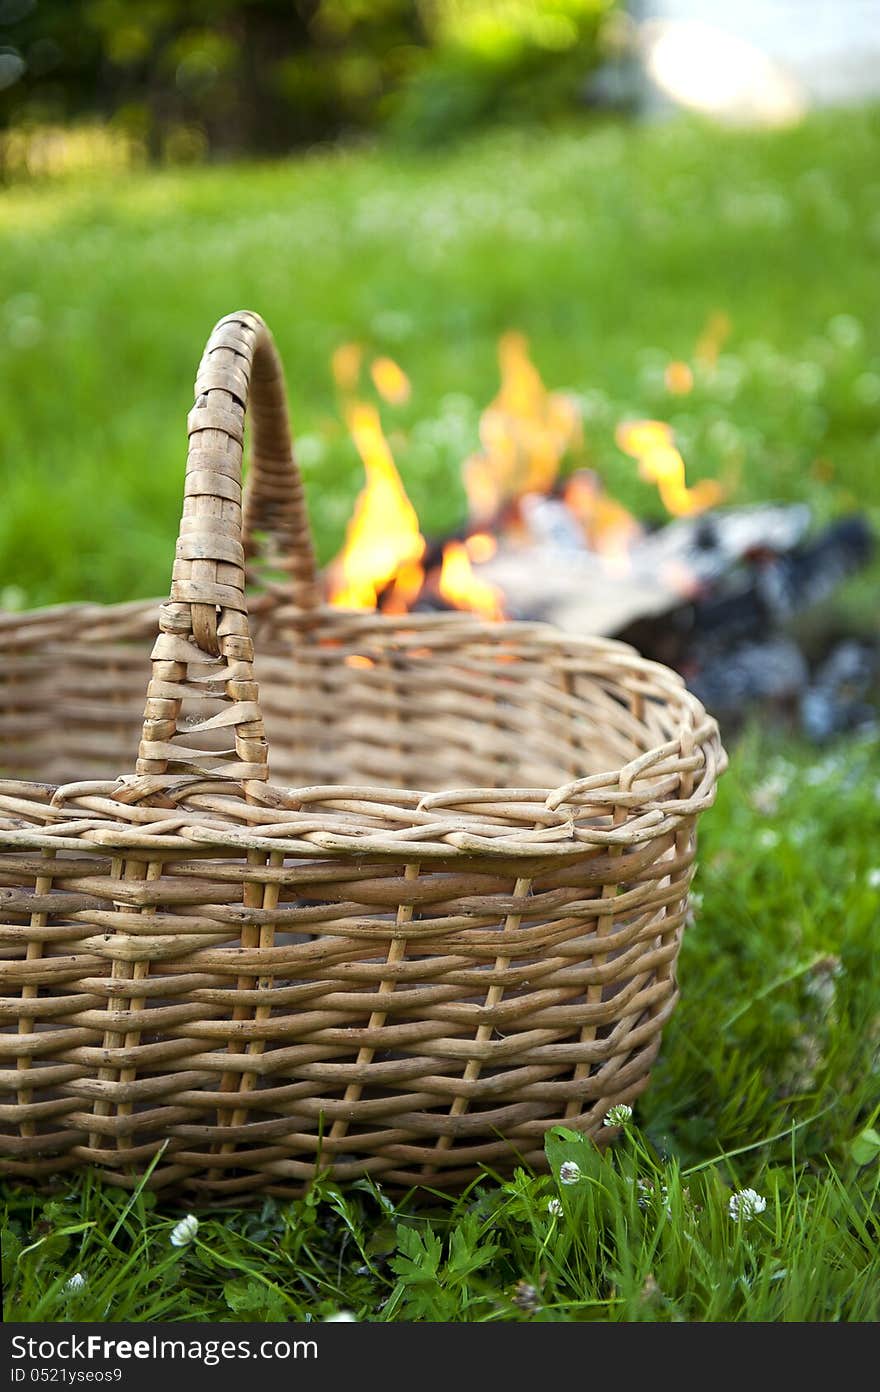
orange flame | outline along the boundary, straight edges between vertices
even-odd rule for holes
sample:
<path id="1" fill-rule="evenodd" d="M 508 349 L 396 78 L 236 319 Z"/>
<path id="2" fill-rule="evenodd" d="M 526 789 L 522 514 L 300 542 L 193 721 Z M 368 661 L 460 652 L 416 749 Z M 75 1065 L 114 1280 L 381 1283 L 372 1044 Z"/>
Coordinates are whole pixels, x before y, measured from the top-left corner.
<path id="1" fill-rule="evenodd" d="M 500 391 L 483 414 L 480 425 L 481 453 L 472 456 L 464 463 L 464 479 L 472 519 L 486 522 L 495 516 L 504 501 L 527 492 L 548 492 L 557 477 L 563 454 L 581 441 L 580 420 L 575 404 L 562 393 L 549 393 L 528 354 L 528 340 L 519 332 L 507 332 L 499 340 Z"/>
<path id="2" fill-rule="evenodd" d="M 378 412 L 371 404 L 355 403 L 347 411 L 346 420 L 366 471 L 366 485 L 359 495 L 347 529 L 345 546 L 331 569 L 337 580 L 332 584 L 330 602 L 340 607 L 371 609 L 376 607 L 379 594 L 395 579 L 405 565 L 418 565 L 426 548 L 417 515 L 405 491 L 383 432 Z"/>
<path id="3" fill-rule="evenodd" d="M 356 343 L 346 343 L 338 347 L 333 353 L 331 359 L 331 369 L 337 388 L 341 391 L 347 393 L 354 391 L 358 384 L 360 376 L 362 357 L 362 347 Z"/>
<path id="4" fill-rule="evenodd" d="M 687 363 L 679 360 L 673 360 L 667 364 L 664 373 L 664 382 L 667 389 L 672 395 L 686 395 L 693 389 L 694 381 L 693 371 Z"/>
<path id="5" fill-rule="evenodd" d="M 467 547 L 463 542 L 449 542 L 444 549 L 441 572 L 438 584 L 438 592 L 447 602 L 460 609 L 471 610 L 490 620 L 502 619 L 504 615 L 502 596 L 496 587 L 477 577 L 473 571 Z"/>
<path id="6" fill-rule="evenodd" d="M 579 471 L 571 476 L 566 485 L 564 495 L 566 504 L 580 522 L 590 549 L 610 560 L 623 563 L 632 545 L 642 534 L 642 527 L 624 505 L 605 494 L 597 477 L 586 471 Z"/>
<path id="7" fill-rule="evenodd" d="M 397 363 L 388 357 L 381 357 L 374 360 L 369 369 L 377 392 L 385 401 L 393 405 L 404 405 L 409 399 L 411 390 L 409 379 Z"/>
<path id="8" fill-rule="evenodd" d="M 620 423 L 615 434 L 616 443 L 624 452 L 638 460 L 640 477 L 656 484 L 662 501 L 668 512 L 678 517 L 697 514 L 718 503 L 724 495 L 721 486 L 716 480 L 701 480 L 692 487 L 687 487 L 684 461 L 674 442 L 673 432 L 668 424 L 659 421 L 644 420 Z"/>
<path id="9" fill-rule="evenodd" d="M 419 560 L 410 560 L 404 562 L 397 571 L 389 590 L 383 597 L 383 612 L 395 615 L 405 614 L 410 610 L 421 592 L 425 578 L 424 569 Z"/>

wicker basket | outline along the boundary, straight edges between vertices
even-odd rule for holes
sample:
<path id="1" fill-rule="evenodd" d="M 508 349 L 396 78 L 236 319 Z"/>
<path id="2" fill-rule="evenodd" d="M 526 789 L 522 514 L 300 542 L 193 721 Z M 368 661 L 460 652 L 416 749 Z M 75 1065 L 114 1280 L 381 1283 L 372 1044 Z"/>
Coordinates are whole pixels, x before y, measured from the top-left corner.
<path id="1" fill-rule="evenodd" d="M 169 602 L 71 606 L 0 617 L 0 1049 L 0 1172 L 34 1179 L 89 1164 L 112 1182 L 130 1187 L 157 1156 L 150 1183 L 218 1194 L 297 1191 L 321 1167 L 342 1179 L 368 1173 L 395 1185 L 461 1185 L 479 1167 L 541 1162 L 544 1130 L 559 1121 L 599 1137 L 607 1108 L 641 1093 L 676 998 L 675 965 L 687 909 L 698 814 L 711 803 L 724 759 L 716 725 L 676 675 L 618 643 L 563 635 L 544 624 L 484 623 L 457 612 L 387 616 L 322 607 L 301 485 L 293 466 L 282 373 L 270 335 L 256 314 L 237 313 L 215 327 L 200 366 L 189 430 L 186 494 Z M 241 501 L 242 442 L 249 385 L 253 443 L 248 488 Z M 159 617 L 142 731 L 143 684 Z"/>

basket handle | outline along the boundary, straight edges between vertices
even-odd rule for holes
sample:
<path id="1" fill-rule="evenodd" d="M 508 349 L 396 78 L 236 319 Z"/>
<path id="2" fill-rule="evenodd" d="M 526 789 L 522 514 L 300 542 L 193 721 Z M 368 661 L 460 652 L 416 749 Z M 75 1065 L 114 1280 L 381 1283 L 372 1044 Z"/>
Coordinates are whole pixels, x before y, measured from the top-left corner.
<path id="1" fill-rule="evenodd" d="M 275 561 L 291 573 L 296 601 L 305 610 L 320 605 L 321 594 L 301 477 L 294 461 L 282 367 L 272 337 L 260 316 L 246 310 L 222 318 L 211 333 L 198 370 L 195 405 L 189 415 L 186 484 L 169 601 L 160 608 L 160 633 L 152 654 L 153 670 L 148 692 L 135 784 L 122 794 L 139 798 L 190 774 L 247 781 L 268 779 L 267 747 L 256 682 L 246 600 L 246 562 L 258 553 L 257 532 L 268 532 L 284 559 Z M 210 701 L 215 710 L 218 696 L 225 697 L 226 707 L 219 715 L 190 718 L 183 730 L 177 728 L 183 699 Z M 234 749 L 219 751 L 189 747 L 195 734 L 225 727 L 234 735 Z M 251 456 L 247 484 L 242 499 L 242 459 L 246 410 L 250 415 Z"/>

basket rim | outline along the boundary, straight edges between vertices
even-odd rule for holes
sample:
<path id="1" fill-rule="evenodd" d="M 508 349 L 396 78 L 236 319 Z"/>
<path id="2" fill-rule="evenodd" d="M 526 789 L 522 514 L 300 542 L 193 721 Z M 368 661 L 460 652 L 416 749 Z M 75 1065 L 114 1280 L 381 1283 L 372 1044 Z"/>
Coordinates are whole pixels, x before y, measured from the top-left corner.
<path id="1" fill-rule="evenodd" d="M 115 780 L 88 780 L 62 785 L 25 780 L 0 780 L 0 843 L 11 848 L 42 850 L 86 847 L 191 855 L 224 849 L 312 857 L 355 855 L 406 861 L 449 858 L 556 859 L 634 846 L 666 836 L 713 803 L 716 781 L 728 764 L 716 723 L 678 674 L 619 640 L 567 632 L 542 621 L 486 621 L 467 612 L 415 613 L 397 616 L 325 606 L 309 611 L 278 608 L 288 593 L 283 585 L 254 597 L 254 618 L 271 607 L 282 620 L 311 631 L 329 619 L 348 632 L 352 652 L 362 641 L 396 634 L 402 655 L 429 635 L 443 642 L 431 659 L 442 661 L 446 643 L 502 648 L 508 640 L 610 667 L 643 676 L 679 708 L 678 738 L 639 753 L 627 763 L 555 787 L 458 787 L 441 791 L 355 784 L 289 786 L 270 781 L 260 784 L 198 773 L 151 776 L 123 773 Z M 112 617 L 151 618 L 162 600 L 141 600 L 110 604 L 70 604 L 0 615 L 0 645 L 13 634 L 63 617 L 72 610 L 101 628 Z M 657 787 L 685 777 L 694 785 L 686 797 L 657 795 Z M 349 646 L 339 644 L 340 661 Z M 617 807 L 618 824 L 609 822 Z"/>

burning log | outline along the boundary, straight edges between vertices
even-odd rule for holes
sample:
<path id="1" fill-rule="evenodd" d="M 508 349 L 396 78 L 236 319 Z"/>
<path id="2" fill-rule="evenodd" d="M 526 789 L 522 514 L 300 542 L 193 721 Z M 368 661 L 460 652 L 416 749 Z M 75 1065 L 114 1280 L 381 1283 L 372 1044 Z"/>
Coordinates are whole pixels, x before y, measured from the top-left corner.
<path id="1" fill-rule="evenodd" d="M 632 570 L 616 573 L 603 557 L 585 550 L 565 552 L 546 542 L 520 547 L 500 545 L 496 556 L 480 569 L 482 574 L 504 594 L 508 614 L 515 618 L 546 620 L 568 631 L 614 637 L 636 621 L 665 614 L 681 603 L 681 595 L 677 590 Z"/>
<path id="2" fill-rule="evenodd" d="M 759 504 L 711 511 L 697 516 L 677 519 L 650 533 L 640 549 L 641 568 L 667 573 L 671 568 L 679 573 L 688 572 L 699 587 L 710 586 L 727 575 L 741 562 L 773 557 L 790 552 L 805 538 L 811 522 L 810 508 L 802 504 Z"/>
<path id="3" fill-rule="evenodd" d="M 479 572 L 504 592 L 509 612 L 518 617 L 547 619 L 564 628 L 606 636 L 626 636 L 628 640 L 651 647 L 651 630 L 662 615 L 668 619 L 674 638 L 691 640 L 695 634 L 718 632 L 726 642 L 762 631 L 817 601 L 871 557 L 872 532 L 861 517 L 842 520 L 813 542 L 802 542 L 811 516 L 805 505 L 765 505 L 720 511 L 674 521 L 639 538 L 626 553 L 596 553 L 579 544 L 566 504 L 557 498 L 524 499 L 534 541 L 524 546 L 501 543 L 495 556 Z"/>
<path id="4" fill-rule="evenodd" d="M 830 594 L 846 578 L 868 563 L 873 553 L 874 539 L 868 522 L 857 515 L 832 524 L 816 538 L 776 550 L 786 540 L 803 533 L 803 517 L 792 518 L 788 533 L 779 524 L 780 508 L 768 509 L 776 538 L 773 549 L 765 539 L 759 546 L 751 543 L 741 556 L 730 556 L 727 570 L 717 570 L 713 560 L 714 584 L 707 583 L 705 570 L 702 585 L 690 602 L 669 607 L 664 633 L 655 633 L 655 626 L 641 615 L 619 633 L 647 655 L 680 667 L 687 664 L 688 652 L 703 667 L 712 648 L 728 649 L 733 644 L 767 635 Z M 739 535 L 756 537 L 754 516 Z M 734 519 L 728 533 L 735 536 L 740 519 Z"/>
<path id="5" fill-rule="evenodd" d="M 870 661 L 862 647 L 857 661 L 851 643 L 830 667 L 812 678 L 806 655 L 788 630 L 792 620 L 830 595 L 841 581 L 871 560 L 875 540 L 865 519 L 852 516 L 836 522 L 817 535 L 774 554 L 764 547 L 750 549 L 739 564 L 702 589 L 692 602 L 671 610 L 660 618 L 643 616 L 619 634 L 646 655 L 678 669 L 706 706 L 727 722 L 739 719 L 747 708 L 761 702 L 787 711 L 810 738 L 824 739 L 834 732 L 851 728 L 865 717 L 865 697 L 870 686 Z"/>
<path id="6" fill-rule="evenodd" d="M 823 742 L 839 732 L 873 725 L 877 720 L 876 706 L 867 699 L 875 691 L 880 671 L 880 652 L 877 645 L 849 637 L 836 645 L 821 665 L 808 689 L 803 692 L 800 702 L 801 725 L 805 733 L 816 742 Z"/>
<path id="7" fill-rule="evenodd" d="M 741 715 L 744 709 L 757 702 L 766 703 L 792 712 L 796 708 L 809 681 L 809 670 L 807 662 L 797 643 L 789 637 L 773 636 L 762 641 L 743 643 L 726 652 L 718 651 L 712 659 L 685 673 L 690 687 L 707 708 L 729 721 Z"/>
<path id="8" fill-rule="evenodd" d="M 695 628 L 704 633 L 727 629 L 728 633 L 760 632 L 775 624 L 785 623 L 794 615 L 825 598 L 845 579 L 870 561 L 875 543 L 867 520 L 856 515 L 835 522 L 816 538 L 784 552 L 757 558 L 748 582 L 737 592 L 705 600 L 695 606 Z"/>

